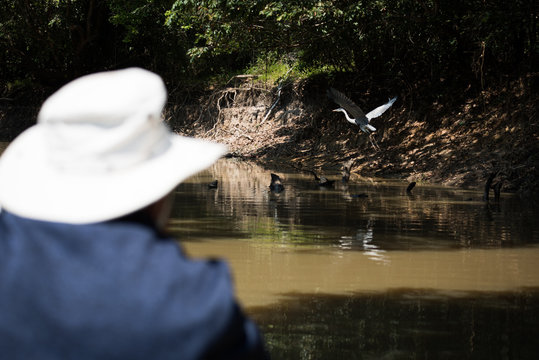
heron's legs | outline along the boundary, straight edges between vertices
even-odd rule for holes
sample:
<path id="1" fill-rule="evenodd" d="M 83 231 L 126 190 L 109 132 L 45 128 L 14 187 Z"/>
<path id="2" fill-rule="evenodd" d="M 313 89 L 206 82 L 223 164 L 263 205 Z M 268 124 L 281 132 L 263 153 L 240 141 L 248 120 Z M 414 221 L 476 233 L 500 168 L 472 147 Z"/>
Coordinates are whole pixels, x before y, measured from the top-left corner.
<path id="1" fill-rule="evenodd" d="M 380 149 L 380 148 L 376 140 L 372 135 L 372 133 L 370 133 L 368 134 L 369 140 L 371 144 L 375 149 L 375 150 L 379 151 Z"/>

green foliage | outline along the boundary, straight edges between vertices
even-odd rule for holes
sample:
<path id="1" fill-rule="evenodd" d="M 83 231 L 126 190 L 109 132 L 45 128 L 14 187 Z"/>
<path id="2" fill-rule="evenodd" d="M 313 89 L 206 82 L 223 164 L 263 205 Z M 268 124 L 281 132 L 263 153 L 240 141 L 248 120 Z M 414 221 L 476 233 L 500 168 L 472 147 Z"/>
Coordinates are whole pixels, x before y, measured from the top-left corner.
<path id="1" fill-rule="evenodd" d="M 57 16 L 60 11 L 60 4 L 55 1 L 42 1 L 29 4 L 29 2 L 14 0 L 2 6 L 0 12 L 0 57 L 3 64 L 1 77 L 6 80 L 35 79 L 39 72 L 44 72 L 51 62 L 55 62 L 58 67 L 65 69 L 69 60 L 60 57 L 57 51 L 60 46 L 63 53 L 70 47 L 69 42 L 61 38 L 61 33 L 66 30 L 66 18 Z M 60 45 L 56 45 L 55 41 L 60 41 Z"/>
<path id="2" fill-rule="evenodd" d="M 6 81 L 29 79 L 42 83 L 59 83 L 87 72 L 136 65 L 157 71 L 171 81 L 240 71 L 249 67 L 252 71 L 264 69 L 270 79 L 280 76 L 287 66 L 295 66 L 296 77 L 323 71 L 340 71 L 352 73 L 363 79 L 385 79 L 412 87 L 414 83 L 424 81 L 433 86 L 441 86 L 450 81 L 473 83 L 479 87 L 487 81 L 521 69 L 530 69 L 537 57 L 537 8 L 534 0 L 496 1 L 470 0 L 360 0 L 291 0 L 287 1 L 199 0 L 12 0 L 0 8 L 0 77 Z"/>
<path id="3" fill-rule="evenodd" d="M 186 52 L 192 67 L 197 74 L 203 73 L 209 68 L 212 72 L 221 68 L 215 63 L 216 59 L 224 63 L 226 68 L 235 67 L 231 63 L 231 59 L 250 57 L 250 53 L 252 49 L 252 34 L 254 25 L 250 21 L 257 12 L 258 3 L 253 1 L 230 1 L 208 0 L 204 1 L 180 0 L 175 2 L 166 13 L 166 27 L 182 33 L 186 38 L 189 45 Z"/>
<path id="4" fill-rule="evenodd" d="M 424 79 L 435 85 L 448 81 L 483 81 L 488 74 L 495 77 L 518 66 L 530 64 L 537 55 L 536 46 L 536 11 L 533 0 L 484 2 L 480 0 L 464 1 L 435 0 L 418 2 L 410 0 L 340 1 L 299 0 L 283 1 L 235 1 L 211 0 L 200 2 L 189 0 L 178 0 L 167 14 L 167 26 L 182 28 L 189 32 L 192 46 L 187 53 L 194 67 L 205 67 L 218 56 L 241 54 L 250 58 L 254 64 L 276 53 L 286 57 L 292 54 L 297 60 L 297 67 L 308 72 L 314 69 L 329 69 L 356 73 L 364 77 L 396 78 L 407 84 Z"/>
<path id="5" fill-rule="evenodd" d="M 253 61 L 251 65 L 245 70 L 245 73 L 259 76 L 259 80 L 267 83 L 274 84 L 278 83 L 285 75 L 290 74 L 291 70 L 296 64 L 292 61 L 287 61 L 281 56 L 280 56 L 275 52 L 270 52 L 265 54 L 265 56 L 261 56 Z"/>
<path id="6" fill-rule="evenodd" d="M 107 3 L 110 10 L 110 21 L 118 30 L 122 44 L 114 44 L 122 50 L 121 59 L 114 65 L 121 66 L 136 65 L 152 69 L 166 77 L 171 77 L 175 78 L 185 76 L 187 69 L 188 60 L 186 56 L 186 51 L 189 46 L 189 42 L 183 30 L 165 26 L 166 14 L 173 4 L 174 0 L 109 0 Z"/>

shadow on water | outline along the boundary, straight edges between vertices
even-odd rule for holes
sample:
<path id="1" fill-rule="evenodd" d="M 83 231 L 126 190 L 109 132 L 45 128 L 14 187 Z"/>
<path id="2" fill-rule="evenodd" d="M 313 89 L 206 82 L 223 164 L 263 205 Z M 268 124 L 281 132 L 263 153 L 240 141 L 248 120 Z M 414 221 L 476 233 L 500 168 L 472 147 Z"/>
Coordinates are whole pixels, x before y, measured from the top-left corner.
<path id="1" fill-rule="evenodd" d="M 276 359 L 506 359 L 536 359 L 539 354 L 539 288 L 532 288 L 513 293 L 499 293 L 469 292 L 449 295 L 443 292 L 426 290 L 402 289 L 381 293 L 360 293 L 349 295 L 300 294 L 296 293 L 283 294 L 284 299 L 272 306 L 251 309 L 250 313 L 262 329 L 271 354 Z"/>

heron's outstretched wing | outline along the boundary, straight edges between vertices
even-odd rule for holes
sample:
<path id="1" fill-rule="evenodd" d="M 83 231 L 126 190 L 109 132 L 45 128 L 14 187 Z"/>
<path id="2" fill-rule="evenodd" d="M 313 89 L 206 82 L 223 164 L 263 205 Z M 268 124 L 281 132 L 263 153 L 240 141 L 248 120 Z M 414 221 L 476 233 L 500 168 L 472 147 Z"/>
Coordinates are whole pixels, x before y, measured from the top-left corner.
<path id="1" fill-rule="evenodd" d="M 360 121 L 365 118 L 364 112 L 351 100 L 342 93 L 337 90 L 333 88 L 329 88 L 327 91 L 327 96 L 347 111 L 352 118 L 356 119 L 356 121 Z"/>
<path id="2" fill-rule="evenodd" d="M 396 101 L 397 97 L 394 97 L 385 104 L 378 107 L 366 114 L 366 116 L 369 121 L 373 118 L 379 117 L 381 115 L 388 109 L 392 106 L 395 101 Z"/>

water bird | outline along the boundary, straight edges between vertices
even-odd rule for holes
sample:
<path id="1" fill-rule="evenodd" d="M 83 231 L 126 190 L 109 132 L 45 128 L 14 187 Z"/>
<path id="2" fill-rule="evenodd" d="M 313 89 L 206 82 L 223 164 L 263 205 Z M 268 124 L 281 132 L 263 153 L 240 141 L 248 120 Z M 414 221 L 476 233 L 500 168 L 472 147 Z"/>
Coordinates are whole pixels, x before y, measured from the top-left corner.
<path id="1" fill-rule="evenodd" d="M 375 127 L 369 124 L 370 120 L 380 116 L 393 105 L 397 98 L 397 97 L 390 99 L 387 103 L 376 108 L 365 115 L 360 107 L 342 93 L 332 87 L 327 90 L 327 96 L 340 106 L 342 106 L 332 111 L 339 112 L 343 112 L 347 120 L 351 123 L 359 126 L 362 131 L 368 134 L 373 131 L 377 131 Z"/>
<path id="2" fill-rule="evenodd" d="M 406 191 L 409 195 L 414 187 L 415 187 L 416 183 L 417 182 L 412 182 L 407 186 Z"/>
<path id="3" fill-rule="evenodd" d="M 325 187 L 332 187 L 334 184 L 335 180 L 330 180 L 323 176 L 319 177 L 318 176 L 313 170 L 309 170 L 314 176 L 315 180 L 318 182 L 318 186 Z"/>
<path id="4" fill-rule="evenodd" d="M 504 173 L 498 170 L 495 171 L 491 173 L 490 173 L 485 185 L 483 197 L 483 201 L 489 202 L 489 195 L 490 189 L 494 189 L 495 201 L 499 201 L 500 197 L 501 189 L 503 185 L 504 180 Z M 494 179 L 498 176 L 499 181 L 493 184 Z"/>
<path id="5" fill-rule="evenodd" d="M 279 176 L 273 173 L 271 173 L 271 182 L 269 186 L 270 190 L 278 193 L 284 190 L 284 184 L 283 186 Z"/>
<path id="6" fill-rule="evenodd" d="M 216 180 L 212 181 L 212 182 L 208 184 L 208 188 L 211 189 L 216 189 L 218 186 L 218 180 Z"/>

